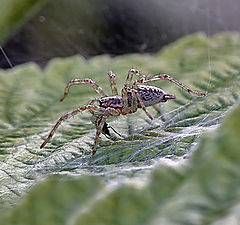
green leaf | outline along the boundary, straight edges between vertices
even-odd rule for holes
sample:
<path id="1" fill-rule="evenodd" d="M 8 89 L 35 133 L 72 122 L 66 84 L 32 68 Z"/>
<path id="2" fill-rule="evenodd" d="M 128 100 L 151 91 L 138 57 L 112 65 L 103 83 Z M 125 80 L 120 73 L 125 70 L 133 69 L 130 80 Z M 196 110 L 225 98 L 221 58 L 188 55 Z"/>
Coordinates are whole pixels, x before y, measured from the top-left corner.
<path id="1" fill-rule="evenodd" d="M 43 5 L 46 0 L 20 0 L 22 1 L 16 0 L 0 0 L 0 6 L 1 4 L 0 11 L 0 43 L 4 43 L 3 42 L 7 37 L 9 35 L 14 31 L 28 19 Z"/>
<path id="2" fill-rule="evenodd" d="M 152 174 L 151 178 L 143 188 L 133 187 L 130 185 L 126 185 L 114 190 L 103 199 L 97 200 L 90 209 L 80 215 L 74 224 L 79 224 L 83 225 L 88 224 L 154 224 L 209 224 L 218 223 L 227 224 L 237 224 L 239 220 L 239 215 L 240 193 L 239 187 L 240 183 L 240 162 L 239 149 L 240 141 L 239 137 L 240 131 L 240 104 L 234 111 L 230 114 L 224 124 L 216 132 L 208 132 L 201 141 L 197 150 L 189 161 L 188 164 L 182 167 L 170 167 L 162 166 L 156 169 Z"/>
<path id="3" fill-rule="evenodd" d="M 240 38 L 238 34 L 223 33 L 210 38 L 197 34 L 184 38 L 165 48 L 155 56 L 134 54 L 111 58 L 107 56 L 100 56 L 87 61 L 77 56 L 65 59 L 55 59 L 43 70 L 34 64 L 26 64 L 7 71 L 0 71 L 0 136 L 0 205 L 2 209 L 16 203 L 19 198 L 25 195 L 26 191 L 39 180 L 44 178 L 50 174 L 87 175 L 99 175 L 110 182 L 119 184 L 120 178 L 141 179 L 157 164 L 167 161 L 184 161 L 184 158 L 188 158 L 195 149 L 202 134 L 211 130 L 215 130 L 221 123 L 225 115 L 236 105 L 240 88 L 239 74 L 240 68 Z M 65 122 L 59 127 L 51 140 L 43 149 L 38 149 L 59 117 L 72 110 L 87 103 L 98 95 L 87 85 L 81 85 L 72 87 L 68 96 L 63 102 L 59 102 L 68 81 L 76 77 L 81 78 L 87 77 L 94 80 L 110 93 L 107 71 L 112 69 L 116 73 L 119 91 L 123 85 L 127 72 L 131 67 L 137 68 L 146 74 L 167 73 L 193 89 L 209 93 L 207 97 L 201 97 L 190 95 L 172 83 L 167 81 L 154 82 L 153 85 L 163 88 L 168 93 L 173 94 L 178 98 L 159 105 L 161 113 L 157 114 L 152 108 L 148 108 L 149 112 L 156 118 L 150 122 L 145 113 L 140 110 L 133 114 L 119 117 L 114 120 L 109 120 L 108 124 L 124 136 L 120 138 L 112 132 L 112 140 L 107 139 L 103 136 L 98 147 L 92 166 L 88 165 L 92 150 L 95 134 L 95 128 L 91 120 L 90 113 L 85 112 Z M 184 178 L 174 171 L 171 175 L 173 183 L 163 187 L 166 193 Z M 166 173 L 162 171 L 161 179 L 168 181 L 168 168 Z M 143 192 L 136 192 L 135 187 L 131 193 L 141 196 Z M 146 204 L 140 200 L 136 197 L 137 204 Z M 149 205 L 153 201 L 150 194 Z"/>
<path id="4" fill-rule="evenodd" d="M 0 216 L 0 221 L 4 221 L 4 224 L 34 224 L 38 225 L 43 224 L 72 224 L 113 225 L 111 224 L 121 225 L 150 224 L 148 225 L 168 224 L 237 224 L 239 220 L 240 193 L 239 189 L 240 181 L 240 164 L 239 149 L 240 141 L 239 137 L 240 131 L 240 105 L 233 112 L 229 114 L 223 125 L 218 128 L 217 131 L 211 131 L 206 133 L 201 141 L 199 146 L 187 164 L 171 166 L 167 165 L 162 165 L 156 168 L 151 174 L 150 178 L 135 178 L 133 183 L 129 181 L 116 186 L 112 183 L 103 185 L 98 178 L 90 176 L 77 179 L 75 178 L 55 176 L 48 179 L 43 183 L 36 185 L 24 199 L 18 205 L 8 212 Z"/>

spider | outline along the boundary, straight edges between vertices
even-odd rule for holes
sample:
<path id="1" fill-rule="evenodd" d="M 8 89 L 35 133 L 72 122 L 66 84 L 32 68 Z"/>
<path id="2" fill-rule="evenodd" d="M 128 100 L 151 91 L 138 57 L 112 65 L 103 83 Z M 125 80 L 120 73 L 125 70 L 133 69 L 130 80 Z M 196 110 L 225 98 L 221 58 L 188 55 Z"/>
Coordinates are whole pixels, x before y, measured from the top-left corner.
<path id="1" fill-rule="evenodd" d="M 154 106 L 161 102 L 165 102 L 171 99 L 175 99 L 175 96 L 170 94 L 165 93 L 163 90 L 155 86 L 143 85 L 142 84 L 157 80 L 166 79 L 174 83 L 186 91 L 200 96 L 204 96 L 207 94 L 192 90 L 180 82 L 169 75 L 165 74 L 160 74 L 149 77 L 139 72 L 139 70 L 134 69 L 130 69 L 128 73 L 126 81 L 124 86 L 121 91 L 121 95 L 118 94 L 116 83 L 116 79 L 115 75 L 112 70 L 108 72 L 112 92 L 112 96 L 108 96 L 100 86 L 92 80 L 88 78 L 82 79 L 74 79 L 70 81 L 65 89 L 64 95 L 59 101 L 63 101 L 68 94 L 69 90 L 72 85 L 79 84 L 83 83 L 90 84 L 95 91 L 99 94 L 100 98 L 93 99 L 89 104 L 80 107 L 60 117 L 52 129 L 47 138 L 42 144 L 39 148 L 43 148 L 53 135 L 58 127 L 63 121 L 76 115 L 86 110 L 88 110 L 95 116 L 96 134 L 92 155 L 90 161 L 91 162 L 96 152 L 99 137 L 101 133 L 109 133 L 106 121 L 109 116 L 115 116 L 113 117 L 134 113 L 139 109 L 137 108 L 142 108 L 151 121 L 153 118 L 145 108 L 149 106 Z M 140 78 L 132 82 L 132 81 L 134 74 Z M 97 101 L 98 105 L 95 104 Z"/>

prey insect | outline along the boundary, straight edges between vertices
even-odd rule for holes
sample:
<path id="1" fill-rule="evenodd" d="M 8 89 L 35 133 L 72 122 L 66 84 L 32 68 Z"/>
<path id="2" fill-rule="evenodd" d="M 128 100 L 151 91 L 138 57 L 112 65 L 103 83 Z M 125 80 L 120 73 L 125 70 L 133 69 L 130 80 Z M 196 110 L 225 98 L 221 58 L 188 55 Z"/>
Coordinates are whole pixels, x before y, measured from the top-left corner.
<path id="1" fill-rule="evenodd" d="M 91 162 L 96 152 L 99 137 L 101 133 L 109 133 L 106 121 L 109 116 L 113 116 L 114 117 L 134 113 L 140 108 L 145 112 L 149 119 L 154 119 L 147 110 L 146 107 L 150 106 L 154 106 L 161 102 L 165 102 L 172 99 L 175 99 L 175 96 L 170 94 L 165 93 L 163 90 L 157 87 L 148 85 L 143 85 L 150 82 L 164 79 L 172 82 L 186 91 L 200 96 L 204 96 L 207 94 L 192 90 L 191 89 L 169 75 L 165 74 L 160 74 L 148 77 L 141 73 L 135 69 L 130 69 L 128 73 L 126 81 L 124 86 L 121 91 L 121 95 L 119 95 L 116 83 L 116 79 L 115 74 L 111 71 L 108 72 L 112 92 L 112 96 L 108 96 L 100 86 L 92 80 L 88 78 L 82 79 L 74 79 L 70 81 L 65 89 L 64 95 L 61 99 L 62 102 L 67 95 L 68 95 L 70 87 L 74 85 L 83 83 L 90 84 L 95 91 L 99 94 L 100 98 L 93 99 L 89 104 L 80 107 L 60 117 L 52 129 L 50 133 L 47 138 L 39 148 L 43 148 L 53 135 L 61 123 L 66 120 L 86 110 L 93 114 L 95 118 L 96 131 L 96 135 L 94 143 L 94 147 L 90 161 Z M 134 75 L 138 76 L 139 78 L 133 82 L 132 80 Z"/>

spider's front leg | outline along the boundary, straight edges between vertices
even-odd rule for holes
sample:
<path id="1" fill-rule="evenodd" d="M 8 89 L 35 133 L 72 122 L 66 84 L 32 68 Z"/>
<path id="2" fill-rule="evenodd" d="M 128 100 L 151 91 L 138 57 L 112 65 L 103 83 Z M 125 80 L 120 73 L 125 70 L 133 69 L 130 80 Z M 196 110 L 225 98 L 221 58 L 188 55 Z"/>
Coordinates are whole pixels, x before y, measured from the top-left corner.
<path id="1" fill-rule="evenodd" d="M 93 112 L 103 113 L 105 110 L 105 108 L 102 108 L 98 106 L 90 105 L 85 105 L 81 107 L 74 110 L 73 111 L 66 114 L 59 118 L 59 119 L 52 129 L 47 138 L 42 144 L 40 147 L 41 148 L 43 148 L 47 143 L 53 135 L 54 134 L 56 130 L 62 122 L 69 118 L 73 117 L 73 116 L 82 112 L 86 110 L 90 110 L 88 111 Z"/>

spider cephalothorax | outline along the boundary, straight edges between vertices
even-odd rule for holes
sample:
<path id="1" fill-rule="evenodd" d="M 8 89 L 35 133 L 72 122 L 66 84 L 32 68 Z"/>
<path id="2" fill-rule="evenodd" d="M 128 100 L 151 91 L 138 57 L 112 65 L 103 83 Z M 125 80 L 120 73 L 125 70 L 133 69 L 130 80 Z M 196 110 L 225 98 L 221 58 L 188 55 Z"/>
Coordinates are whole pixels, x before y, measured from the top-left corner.
<path id="1" fill-rule="evenodd" d="M 163 90 L 155 86 L 143 85 L 142 84 L 162 79 L 166 79 L 174 83 L 186 91 L 201 96 L 205 96 L 205 94 L 200 92 L 194 91 L 189 88 L 180 82 L 170 76 L 166 74 L 160 74 L 149 77 L 145 76 L 135 69 L 130 69 L 124 86 L 121 91 L 121 95 L 118 94 L 115 75 L 112 71 L 108 72 L 112 92 L 113 96 L 107 96 L 101 87 L 89 78 L 81 79 L 74 79 L 69 82 L 65 90 L 64 95 L 61 99 L 62 102 L 68 93 L 71 86 L 75 84 L 86 83 L 90 84 L 94 89 L 100 96 L 100 98 L 94 99 L 87 105 L 82 106 L 62 116 L 57 122 L 51 131 L 47 138 L 40 147 L 42 149 L 53 135 L 55 131 L 62 122 L 67 119 L 83 111 L 88 110 L 96 117 L 95 123 L 96 127 L 96 136 L 93 150 L 91 160 L 92 161 L 93 157 L 96 152 L 96 149 L 98 142 L 99 137 L 102 132 L 109 133 L 109 131 L 106 123 L 106 119 L 110 116 L 115 116 L 131 114 L 136 112 L 138 108 L 142 108 L 146 114 L 150 119 L 153 119 L 146 109 L 146 107 L 150 106 L 154 106 L 161 102 L 165 102 L 171 99 L 175 99 L 175 96 L 170 94 L 165 93 Z M 141 77 L 132 83 L 133 74 L 134 75 Z M 98 105 L 94 104 L 98 102 Z"/>

